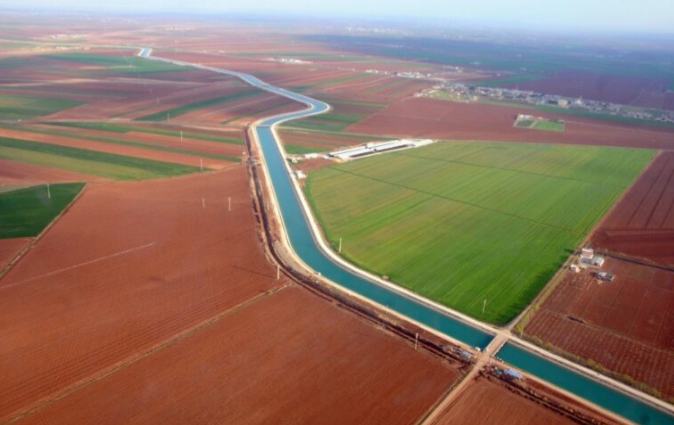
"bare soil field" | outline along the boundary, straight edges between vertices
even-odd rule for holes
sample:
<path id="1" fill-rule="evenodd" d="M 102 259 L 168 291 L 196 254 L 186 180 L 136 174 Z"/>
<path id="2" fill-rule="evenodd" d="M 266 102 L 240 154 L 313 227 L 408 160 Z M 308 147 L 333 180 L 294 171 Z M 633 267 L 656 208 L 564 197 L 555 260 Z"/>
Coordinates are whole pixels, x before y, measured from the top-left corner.
<path id="1" fill-rule="evenodd" d="M 347 92 L 345 97 L 350 98 L 353 93 L 357 92 L 371 93 L 376 90 L 381 86 L 391 83 L 396 80 L 396 77 L 389 75 L 375 75 L 363 78 L 352 81 L 346 81 L 340 84 L 334 85 L 320 90 L 321 93 L 338 96 L 343 95 Z"/>
<path id="2" fill-rule="evenodd" d="M 208 66 L 230 70 L 258 74 L 265 76 L 269 73 L 276 73 L 284 70 L 288 70 L 289 65 L 284 65 L 280 63 L 263 60 L 262 58 L 250 57 L 251 58 L 243 57 L 229 56 L 221 54 L 209 54 L 185 52 L 177 52 L 161 51 L 161 57 L 192 63 L 197 63 Z M 301 67 L 292 65 L 291 72 L 297 72 L 293 70 L 301 71 Z"/>
<path id="3" fill-rule="evenodd" d="M 603 269 L 615 275 L 613 282 L 603 282 L 595 278 L 592 272 L 584 271 L 580 273 L 566 272 L 562 280 L 545 300 L 525 329 L 527 335 L 586 361 L 591 360 L 591 365 L 597 365 L 621 379 L 643 383 L 659 392 L 665 400 L 674 396 L 674 272 L 620 260 L 608 258 Z"/>
<path id="4" fill-rule="evenodd" d="M 12 239 L 0 239 L 0 271 L 30 242 L 32 238 L 16 238 Z"/>
<path id="5" fill-rule="evenodd" d="M 431 87 L 433 83 L 427 81 L 401 78 L 393 84 L 388 85 L 376 91 L 377 94 L 388 97 L 401 98 L 406 98 L 423 89 Z"/>
<path id="6" fill-rule="evenodd" d="M 294 67 L 293 72 L 269 74 L 265 76 L 265 81 L 273 85 L 290 88 L 308 86 L 326 83 L 333 81 L 337 84 L 340 84 L 344 81 L 335 81 L 345 78 L 350 78 L 359 75 L 348 71 L 344 71 L 327 69 L 319 69 L 315 67 L 307 69 L 302 69 L 299 67 Z"/>
<path id="7" fill-rule="evenodd" d="M 249 73 L 256 75 L 263 80 L 272 84 L 289 88 L 305 88 L 310 95 L 318 95 L 322 94 L 351 101 L 371 102 L 388 104 L 410 96 L 421 89 L 430 86 L 430 82 L 400 78 L 389 75 L 365 75 L 364 71 L 373 67 L 379 69 L 377 62 L 345 62 L 338 65 L 319 63 L 292 65 L 272 62 L 263 57 L 240 58 L 224 55 L 198 54 L 179 52 L 161 52 L 161 56 L 164 57 Z"/>
<path id="8" fill-rule="evenodd" d="M 390 73 L 401 72 L 432 72 L 441 69 L 441 66 L 433 64 L 426 64 L 420 65 L 419 63 L 390 60 L 386 60 L 380 57 L 374 56 L 362 56 L 364 62 L 349 62 L 347 63 L 338 61 L 322 60 L 319 63 L 324 66 L 341 67 L 347 67 L 352 70 L 362 72 L 369 70 L 385 71 Z M 319 46 L 315 48 L 326 49 L 326 46 Z"/>
<path id="9" fill-rule="evenodd" d="M 443 414 L 433 425 L 465 425 L 484 424 L 515 425 L 567 425 L 576 424 L 576 422 L 519 395 L 501 385 L 482 378 L 475 380 Z"/>
<path id="10" fill-rule="evenodd" d="M 414 98 L 399 102 L 362 121 L 347 128 L 347 132 L 404 137 L 419 137 L 439 139 L 540 142 L 575 144 L 583 144 L 660 149 L 674 149 L 674 130 L 646 128 L 600 122 L 587 119 L 542 112 L 535 112 L 542 117 L 550 120 L 561 119 L 565 120 L 565 132 L 536 132 L 525 129 L 517 128 L 512 125 L 517 115 L 532 113 L 524 109 L 478 104 L 464 104 L 430 99 Z"/>
<path id="11" fill-rule="evenodd" d="M 100 177 L 81 174 L 63 170 L 6 160 L 0 158 L 0 185 L 26 185 L 63 182 L 99 181 L 107 179 Z"/>
<path id="12" fill-rule="evenodd" d="M 236 168 L 226 171 L 172 179 L 127 183 L 99 183 L 90 185 L 80 199 L 0 281 L 0 324 L 13 324 L 3 327 L 3 343 L 0 349 L 0 423 L 21 417 L 17 423 L 75 423 L 80 421 L 102 423 L 265 423 L 289 416 L 297 423 L 412 423 L 419 419 L 459 377 L 456 367 L 346 311 L 283 280 L 275 280 L 275 270 L 265 259 L 255 233 L 245 170 Z M 227 209 L 230 195 L 233 210 Z"/>
<path id="13" fill-rule="evenodd" d="M 625 254 L 668 266 L 674 266 L 674 152 L 661 152 L 605 219 L 592 236 L 592 245 L 602 249 Z"/>
<path id="14" fill-rule="evenodd" d="M 667 94 L 666 91 L 669 85 L 669 81 L 642 77 L 631 77 L 575 71 L 563 71 L 540 80 L 518 82 L 517 87 L 521 90 L 531 90 L 537 92 L 562 95 L 572 97 L 579 97 L 608 102 L 658 109 L 671 109 L 674 104 L 674 94 Z M 505 87 L 515 88 L 516 84 Z"/>
<path id="15" fill-rule="evenodd" d="M 368 424 L 372 423 L 407 424 L 416 422 L 458 378 L 458 372 L 443 361 L 423 351 L 415 351 L 413 345 L 363 322 L 357 317 L 297 287 L 288 287 L 229 314 L 206 328 L 85 388 L 17 423 L 22 424 L 53 422 L 59 423 L 140 424 L 154 423 L 173 424 L 195 423 L 262 424 L 274 423 L 285 418 L 296 424 Z"/>
<path id="16" fill-rule="evenodd" d="M 206 108 L 180 116 L 175 121 L 183 122 L 193 124 L 217 125 L 221 123 L 226 123 L 230 125 L 236 124 L 242 126 L 250 123 L 254 121 L 259 117 L 269 116 L 281 113 L 294 111 L 302 109 L 303 105 L 288 100 L 280 96 L 264 93 L 220 106 L 211 108 Z"/>
<path id="17" fill-rule="evenodd" d="M 76 384 L 87 379 L 212 317 L 282 283 L 275 279 L 275 269 L 265 260 L 255 232 L 245 170 L 238 167 L 226 171 L 172 179 L 127 183 L 90 184 L 80 199 L 0 281 L 0 321 L 4 341 L 0 349 L 0 423 Z M 232 210 L 228 211 L 228 197 L 232 197 Z"/>
<path id="18" fill-rule="evenodd" d="M 319 151 L 330 151 L 345 146 L 358 145 L 377 139 L 366 136 L 358 136 L 342 133 L 333 133 L 314 131 L 306 131 L 298 129 L 280 129 L 279 134 L 284 144 L 311 147 L 315 147 Z"/>

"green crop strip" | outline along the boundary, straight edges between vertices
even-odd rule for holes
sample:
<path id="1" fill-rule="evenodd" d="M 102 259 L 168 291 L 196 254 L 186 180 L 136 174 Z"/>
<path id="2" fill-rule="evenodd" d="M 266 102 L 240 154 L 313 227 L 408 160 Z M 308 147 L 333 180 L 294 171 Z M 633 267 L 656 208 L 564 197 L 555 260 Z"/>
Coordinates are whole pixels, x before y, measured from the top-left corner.
<path id="1" fill-rule="evenodd" d="M 44 185 L 26 188 L 0 194 L 0 239 L 27 237 L 35 237 L 65 209 L 85 185 L 82 183 L 67 183 L 65 184 L 53 184 L 48 187 Z"/>

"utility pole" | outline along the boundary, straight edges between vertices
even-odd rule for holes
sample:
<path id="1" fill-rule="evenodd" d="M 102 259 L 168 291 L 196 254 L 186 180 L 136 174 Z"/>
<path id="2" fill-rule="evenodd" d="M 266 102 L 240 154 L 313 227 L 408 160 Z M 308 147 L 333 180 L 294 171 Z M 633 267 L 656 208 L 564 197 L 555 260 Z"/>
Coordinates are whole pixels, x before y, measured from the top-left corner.
<path id="1" fill-rule="evenodd" d="M 340 253 L 341 255 L 342 249 L 342 238 L 340 238 L 339 241 L 338 253 Z"/>
<path id="2" fill-rule="evenodd" d="M 277 269 L 276 280 L 279 280 L 280 278 L 280 265 L 277 264 Z"/>
<path id="3" fill-rule="evenodd" d="M 416 351 L 418 347 L 418 343 L 419 335 L 420 334 L 416 333 L 415 338 L 415 351 Z"/>
<path id="4" fill-rule="evenodd" d="M 482 313 L 483 315 L 485 312 L 486 305 L 487 303 L 487 299 L 484 299 Z"/>
<path id="5" fill-rule="evenodd" d="M 228 211 L 231 211 L 231 197 L 228 197 Z"/>
<path id="6" fill-rule="evenodd" d="M 50 185 L 51 184 L 47 183 L 47 191 L 48 199 L 52 198 L 51 197 L 50 192 Z"/>

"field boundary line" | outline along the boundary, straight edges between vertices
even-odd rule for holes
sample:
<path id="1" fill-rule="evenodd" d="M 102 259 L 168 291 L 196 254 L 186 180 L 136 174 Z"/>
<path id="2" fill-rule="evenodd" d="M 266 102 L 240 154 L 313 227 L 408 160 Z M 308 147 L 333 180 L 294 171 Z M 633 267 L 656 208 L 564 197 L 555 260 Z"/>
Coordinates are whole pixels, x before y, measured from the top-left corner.
<path id="1" fill-rule="evenodd" d="M 24 283 L 39 279 L 43 277 L 50 276 L 66 271 L 85 266 L 119 256 L 150 247 L 156 244 L 156 242 L 152 242 L 147 244 L 124 250 L 94 259 L 63 268 L 59 269 L 26 279 L 4 286 L 0 286 L 0 291 Z"/>
<path id="2" fill-rule="evenodd" d="M 43 237 L 66 213 L 84 193 L 88 186 L 86 182 L 79 192 L 71 201 L 49 224 L 22 249 L 19 253 L 15 255 L 13 259 L 5 265 L 5 267 L 0 270 L 0 283 L 4 277 Z M 0 285 L 0 289 L 1 291 L 4 287 Z"/>
<path id="3" fill-rule="evenodd" d="M 255 296 L 235 306 L 178 333 L 161 342 L 150 347 L 145 350 L 130 356 L 125 359 L 113 364 L 106 368 L 66 387 L 52 396 L 48 396 L 22 412 L 18 412 L 17 415 L 1 425 L 10 425 L 47 407 L 71 395 L 104 379 L 113 374 L 123 370 L 142 360 L 197 334 L 226 317 L 228 317 L 268 297 L 276 294 L 289 287 L 295 285 L 292 283 L 286 283 L 286 284 L 276 287 Z"/>

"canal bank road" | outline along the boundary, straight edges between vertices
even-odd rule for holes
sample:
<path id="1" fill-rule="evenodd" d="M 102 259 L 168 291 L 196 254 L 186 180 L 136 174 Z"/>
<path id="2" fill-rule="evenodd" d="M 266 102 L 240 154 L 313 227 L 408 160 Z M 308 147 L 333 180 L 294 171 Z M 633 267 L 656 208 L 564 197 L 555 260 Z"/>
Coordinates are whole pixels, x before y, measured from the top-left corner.
<path id="1" fill-rule="evenodd" d="M 270 85 L 251 75 L 151 56 L 151 49 L 142 49 L 142 57 L 234 76 L 256 87 L 285 97 L 307 105 L 307 110 L 283 114 L 261 120 L 252 127 L 261 149 L 276 202 L 289 244 L 298 258 L 314 271 L 344 289 L 437 332 L 459 341 L 470 347 L 486 348 L 494 337 L 489 326 L 480 324 L 472 319 L 462 320 L 461 315 L 439 307 L 405 290 L 397 288 L 387 282 L 380 282 L 340 259 L 328 249 L 314 223 L 303 195 L 293 180 L 280 143 L 273 128 L 283 122 L 326 112 L 331 108 L 326 103 Z M 665 425 L 674 424 L 674 416 L 666 412 L 582 374 L 571 370 L 541 355 L 508 342 L 497 354 L 503 360 L 522 370 L 575 394 L 601 407 L 614 412 L 633 422 L 645 425 L 660 424 Z"/>

